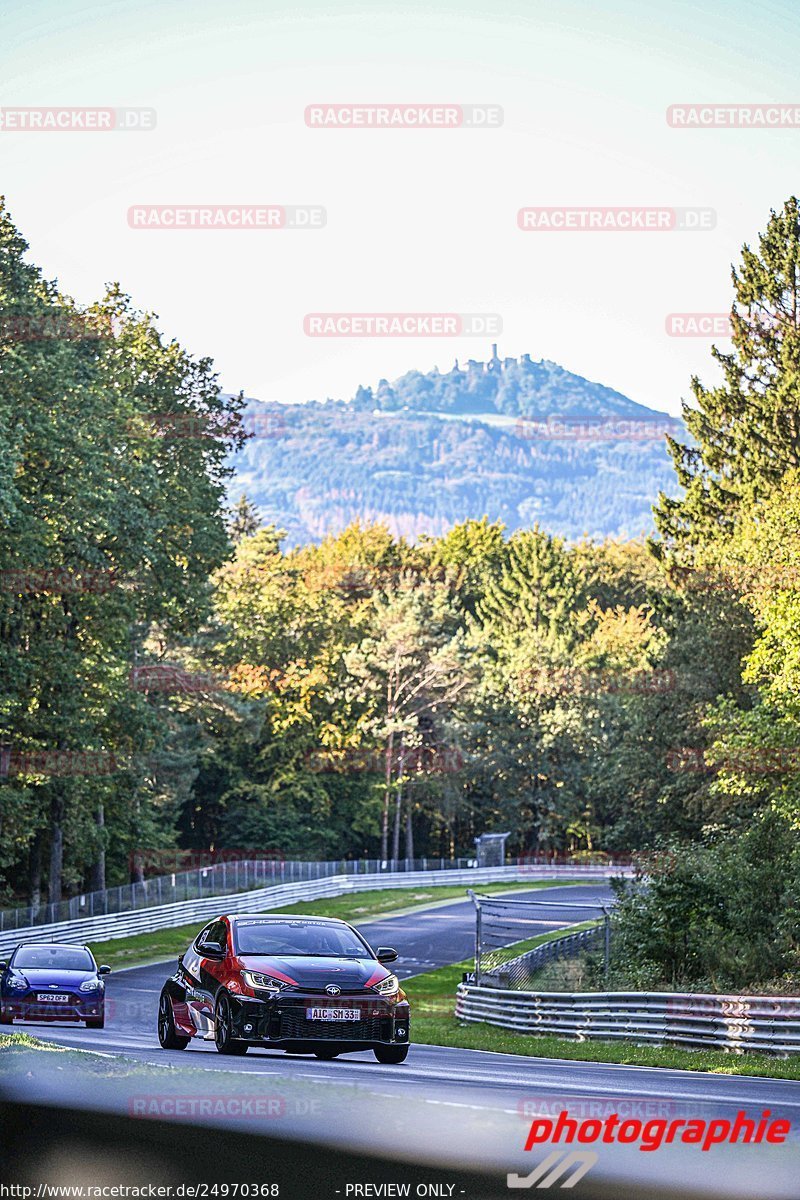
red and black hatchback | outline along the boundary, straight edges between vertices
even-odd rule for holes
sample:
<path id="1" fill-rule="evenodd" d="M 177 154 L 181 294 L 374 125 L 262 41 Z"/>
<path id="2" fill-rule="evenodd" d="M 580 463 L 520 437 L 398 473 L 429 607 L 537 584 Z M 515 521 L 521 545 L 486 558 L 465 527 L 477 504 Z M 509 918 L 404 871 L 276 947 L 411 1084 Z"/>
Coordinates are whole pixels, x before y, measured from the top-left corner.
<path id="1" fill-rule="evenodd" d="M 397 951 L 386 947 L 374 951 L 356 930 L 340 919 L 242 915 L 219 917 L 206 926 L 179 960 L 178 971 L 165 983 L 159 1000 L 158 1027 L 159 1042 L 164 1049 L 184 1049 L 193 1036 L 213 1041 L 221 1054 L 240 1055 L 253 1045 L 332 1059 L 341 1053 L 372 1050 L 380 1063 L 397 1064 L 404 1062 L 409 1049 L 409 1004 L 396 976 L 382 964 L 397 960 Z"/>

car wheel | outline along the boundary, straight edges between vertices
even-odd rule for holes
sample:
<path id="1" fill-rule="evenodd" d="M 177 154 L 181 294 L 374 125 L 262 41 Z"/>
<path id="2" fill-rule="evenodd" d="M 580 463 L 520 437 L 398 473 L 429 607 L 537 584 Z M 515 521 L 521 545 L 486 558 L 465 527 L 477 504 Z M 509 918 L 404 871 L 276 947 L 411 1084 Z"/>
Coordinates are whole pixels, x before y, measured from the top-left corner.
<path id="1" fill-rule="evenodd" d="M 314 1051 L 316 1057 L 322 1060 L 328 1061 L 337 1058 L 340 1052 L 334 1047 L 323 1047 Z"/>
<path id="2" fill-rule="evenodd" d="M 105 1024 L 104 1013 L 99 1018 L 86 1018 L 86 1025 L 87 1029 L 103 1029 Z"/>
<path id="3" fill-rule="evenodd" d="M 184 1050 L 191 1039 L 187 1036 L 181 1035 L 176 1030 L 171 1002 L 166 992 L 162 992 L 159 1003 L 158 1018 L 158 1036 L 161 1047 L 168 1050 Z"/>
<path id="4" fill-rule="evenodd" d="M 232 1010 L 227 994 L 222 992 L 217 1000 L 215 1008 L 215 1031 L 214 1038 L 217 1051 L 222 1054 L 240 1056 L 246 1053 L 248 1048 L 248 1043 L 234 1038 L 232 1034 Z"/>
<path id="5" fill-rule="evenodd" d="M 374 1053 L 377 1060 L 380 1064 L 396 1065 L 405 1061 L 409 1051 L 409 1045 L 388 1045 L 374 1047 Z"/>
<path id="6" fill-rule="evenodd" d="M 5 1025 L 9 1025 L 13 1024 L 14 1019 L 12 1015 L 8 1014 L 0 1014 L 0 1024 Z"/>

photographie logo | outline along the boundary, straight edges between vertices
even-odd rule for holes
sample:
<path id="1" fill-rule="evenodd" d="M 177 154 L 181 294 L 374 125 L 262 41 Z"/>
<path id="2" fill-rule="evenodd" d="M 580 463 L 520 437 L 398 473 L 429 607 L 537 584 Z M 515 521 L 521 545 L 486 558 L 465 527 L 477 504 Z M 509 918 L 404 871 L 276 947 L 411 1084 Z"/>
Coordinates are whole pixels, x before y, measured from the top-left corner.
<path id="1" fill-rule="evenodd" d="M 744 104 L 706 103 L 702 104 L 674 104 L 669 106 L 666 113 L 667 123 L 671 128 L 698 129 L 723 128 L 751 129 L 800 128 L 800 104 Z"/>
<path id="2" fill-rule="evenodd" d="M 146 132 L 156 129 L 156 110 L 152 108 L 114 107 L 12 107 L 0 107 L 0 132 Z"/>
<path id="3" fill-rule="evenodd" d="M 676 676 L 673 670 L 656 670 L 629 672 L 602 670 L 582 670 L 571 668 L 549 670 L 537 667 L 524 670 L 517 676 L 518 685 L 522 691 L 545 695 L 591 695 L 608 694 L 655 695 L 674 691 L 676 686 Z"/>
<path id="4" fill-rule="evenodd" d="M 305 755 L 306 764 L 314 773 L 363 774 L 385 775 L 387 764 L 387 747 L 353 747 L 338 750 L 317 748 L 307 751 Z M 438 747 L 422 745 L 395 749 L 391 756 L 391 767 L 393 772 L 405 775 L 448 775 L 458 773 L 464 766 L 463 756 L 459 748 L 447 746 Z"/>
<path id="5" fill-rule="evenodd" d="M 622 418 L 563 416 L 551 415 L 544 419 L 521 417 L 513 425 L 513 432 L 519 439 L 545 441 L 571 441 L 592 442 L 615 441 L 661 441 L 667 434 L 674 435 L 683 429 L 681 422 L 668 417 L 654 420 L 641 420 Z"/>
<path id="6" fill-rule="evenodd" d="M 716 210 L 705 207 L 611 206 L 542 206 L 520 208 L 517 217 L 518 228 L 523 231 L 560 232 L 698 232 L 713 230 L 716 226 Z"/>
<path id="7" fill-rule="evenodd" d="M 200 439 L 222 439 L 243 434 L 249 439 L 281 438 L 288 433 L 288 426 L 284 415 L 279 409 L 267 411 L 235 413 L 225 412 L 207 414 L 199 413 L 163 413 L 149 414 L 127 422 L 127 432 L 133 436 L 150 436 L 168 439 L 177 438 Z"/>
<path id="8" fill-rule="evenodd" d="M 319 312 L 305 315 L 303 324 L 304 332 L 308 337 L 434 337 L 479 336 L 502 333 L 502 318 L 495 314 L 414 313 Z"/>
<path id="9" fill-rule="evenodd" d="M 85 776 L 108 775 L 121 769 L 114 753 L 86 750 L 19 750 L 7 745 L 0 745 L 0 779 L 24 776 L 72 777 Z"/>
<path id="10" fill-rule="evenodd" d="M 189 205 L 134 205 L 128 208 L 128 225 L 134 230 L 253 230 L 320 229 L 325 227 L 327 220 L 326 209 L 319 205 L 288 205 L 264 204 L 224 205 L 193 204 Z"/>
<path id="11" fill-rule="evenodd" d="M 115 570 L 84 568 L 74 571 L 64 567 L 19 567 L 0 571 L 0 592 L 22 595 L 42 595 L 47 594 L 62 595 L 78 593 L 103 594 L 118 586 L 119 580 Z"/>
<path id="12" fill-rule="evenodd" d="M 713 1146 L 738 1143 L 741 1136 L 741 1144 L 783 1144 L 791 1130 L 791 1121 L 773 1116 L 771 1110 L 763 1110 L 760 1118 L 748 1118 L 743 1109 L 738 1112 L 734 1121 L 722 1118 L 711 1119 L 686 1117 L 666 1119 L 665 1115 L 643 1120 L 640 1116 L 622 1118 L 617 1110 L 605 1116 L 573 1117 L 563 1108 L 554 1121 L 553 1116 L 537 1116 L 532 1120 L 524 1148 L 526 1152 L 546 1143 L 573 1145 L 576 1141 L 583 1145 L 636 1145 L 639 1151 L 646 1153 L 655 1152 L 663 1145 L 676 1143 L 699 1146 L 702 1152 L 708 1152 Z M 549 1187 L 561 1180 L 559 1187 L 572 1187 L 599 1159 L 594 1151 L 569 1152 L 554 1150 L 527 1175 L 507 1174 L 507 1187 L 512 1188 Z M 572 1172 L 567 1179 L 563 1178 L 567 1171 Z"/>
<path id="13" fill-rule="evenodd" d="M 413 129 L 417 130 L 475 128 L 481 129 L 498 128 L 503 124 L 503 108 L 495 104 L 401 103 L 321 103 L 308 105 L 305 110 L 305 125 L 317 129 Z"/>

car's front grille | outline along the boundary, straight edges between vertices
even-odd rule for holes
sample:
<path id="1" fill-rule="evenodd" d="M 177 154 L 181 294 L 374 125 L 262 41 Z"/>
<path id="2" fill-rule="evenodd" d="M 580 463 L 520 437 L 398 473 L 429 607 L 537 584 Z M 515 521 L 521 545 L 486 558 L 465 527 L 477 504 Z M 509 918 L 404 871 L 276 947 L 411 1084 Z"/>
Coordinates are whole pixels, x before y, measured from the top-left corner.
<path id="1" fill-rule="evenodd" d="M 281 1011 L 280 1016 L 279 1032 L 276 1031 L 277 1021 L 270 1024 L 270 1037 L 286 1040 L 296 1039 L 309 1040 L 327 1040 L 347 1042 L 356 1041 L 372 1042 L 389 1040 L 391 1033 L 391 1018 L 378 1015 L 363 1018 L 357 1021 L 338 1021 L 308 1020 L 303 1008 L 289 1008 Z"/>

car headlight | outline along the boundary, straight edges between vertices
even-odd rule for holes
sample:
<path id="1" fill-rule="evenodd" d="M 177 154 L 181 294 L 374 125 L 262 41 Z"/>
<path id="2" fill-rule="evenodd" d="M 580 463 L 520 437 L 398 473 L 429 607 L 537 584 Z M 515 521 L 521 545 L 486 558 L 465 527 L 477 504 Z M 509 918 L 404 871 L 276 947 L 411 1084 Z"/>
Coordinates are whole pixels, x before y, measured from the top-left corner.
<path id="1" fill-rule="evenodd" d="M 399 982 L 396 975 L 391 974 L 383 980 L 374 985 L 374 989 L 382 996 L 388 996 L 396 994 L 399 989 Z"/>
<path id="2" fill-rule="evenodd" d="M 282 981 L 263 973 L 246 970 L 241 973 L 246 983 L 255 990 L 266 991 L 274 995 L 291 986 Z"/>
<path id="3" fill-rule="evenodd" d="M 94 992 L 102 989 L 103 985 L 100 980 L 93 980 L 89 979 L 81 983 L 79 989 L 82 992 Z"/>
<path id="4" fill-rule="evenodd" d="M 7 985 L 11 990 L 23 991 L 29 989 L 26 980 L 19 978 L 13 977 L 8 980 Z"/>

